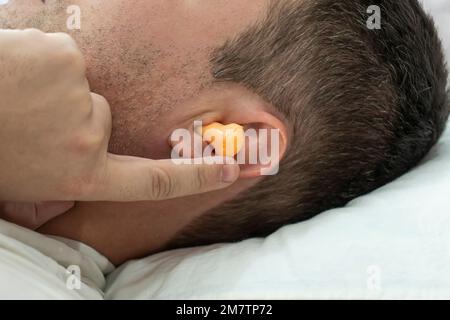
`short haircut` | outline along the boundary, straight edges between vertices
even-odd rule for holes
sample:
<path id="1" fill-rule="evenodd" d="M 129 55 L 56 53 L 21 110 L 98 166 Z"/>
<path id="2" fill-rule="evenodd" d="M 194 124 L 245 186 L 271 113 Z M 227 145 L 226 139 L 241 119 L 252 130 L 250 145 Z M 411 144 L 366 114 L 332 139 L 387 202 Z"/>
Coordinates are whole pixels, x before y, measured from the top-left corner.
<path id="1" fill-rule="evenodd" d="M 289 149 L 281 164 L 279 175 L 266 177 L 263 181 L 237 198 L 211 210 L 192 222 L 169 243 L 168 248 L 237 241 L 251 237 L 266 236 L 284 225 L 308 219 L 328 209 L 343 206 L 356 197 L 363 195 L 397 178 L 419 163 L 437 141 L 445 127 L 449 112 L 449 101 L 446 89 L 447 73 L 442 47 L 433 22 L 416 0 L 388 0 L 384 1 L 364 0 L 280 0 L 272 3 L 265 18 L 214 52 L 212 60 L 212 71 L 215 81 L 240 83 L 263 97 L 280 111 L 290 122 L 294 130 Z M 367 28 L 368 7 L 375 4 L 381 9 L 381 30 Z"/>

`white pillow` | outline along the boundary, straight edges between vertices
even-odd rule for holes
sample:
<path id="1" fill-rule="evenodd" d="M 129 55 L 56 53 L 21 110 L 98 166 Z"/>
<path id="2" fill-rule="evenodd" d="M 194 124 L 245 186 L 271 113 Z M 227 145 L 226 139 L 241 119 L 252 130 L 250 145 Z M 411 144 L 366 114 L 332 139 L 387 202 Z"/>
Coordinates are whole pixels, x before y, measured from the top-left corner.
<path id="1" fill-rule="evenodd" d="M 326 212 L 309 221 L 285 227 L 265 239 L 252 239 L 234 244 L 224 244 L 166 252 L 125 264 L 109 276 L 105 298 L 167 299 L 171 298 L 194 299 L 262 298 L 275 299 L 304 298 L 418 298 L 450 298 L 450 133 L 448 129 L 440 142 L 421 165 L 396 181 L 352 202 L 345 207 Z M 450 3 L 446 0 L 427 0 L 424 6 L 437 13 L 435 17 L 447 48 L 450 35 Z"/>

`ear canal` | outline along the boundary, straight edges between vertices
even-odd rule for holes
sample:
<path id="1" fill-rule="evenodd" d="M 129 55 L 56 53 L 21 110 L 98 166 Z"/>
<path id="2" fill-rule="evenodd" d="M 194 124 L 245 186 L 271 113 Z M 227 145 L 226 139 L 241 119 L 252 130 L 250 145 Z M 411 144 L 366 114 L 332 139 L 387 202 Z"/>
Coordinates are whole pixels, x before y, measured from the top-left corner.
<path id="1" fill-rule="evenodd" d="M 204 141 L 213 146 L 215 151 L 216 155 L 221 156 L 233 157 L 240 152 L 244 145 L 245 136 L 243 126 L 236 124 L 231 124 L 225 125 L 215 122 L 211 124 L 202 128 L 202 136 Z"/>

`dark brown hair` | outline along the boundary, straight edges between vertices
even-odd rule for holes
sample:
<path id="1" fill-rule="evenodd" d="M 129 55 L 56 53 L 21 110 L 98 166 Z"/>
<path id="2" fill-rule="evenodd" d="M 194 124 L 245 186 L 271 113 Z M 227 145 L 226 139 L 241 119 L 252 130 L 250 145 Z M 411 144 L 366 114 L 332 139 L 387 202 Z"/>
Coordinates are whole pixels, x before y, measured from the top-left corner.
<path id="1" fill-rule="evenodd" d="M 214 81 L 228 81 L 240 83 L 262 96 L 286 116 L 294 130 L 289 151 L 283 160 L 278 175 L 270 177 L 236 199 L 206 213 L 186 228 L 169 244 L 169 248 L 229 241 L 236 241 L 250 237 L 267 235 L 284 225 L 308 219 L 327 209 L 338 207 L 391 181 L 411 169 L 425 156 L 444 130 L 449 111 L 449 102 L 446 90 L 447 74 L 442 48 L 432 20 L 423 10 L 416 0 L 388 0 L 384 1 L 364 0 L 280 0 L 272 3 L 266 18 L 217 50 L 212 60 Z M 366 8 L 375 4 L 381 8 L 381 30 L 370 30 L 366 25 L 369 15 Z"/>

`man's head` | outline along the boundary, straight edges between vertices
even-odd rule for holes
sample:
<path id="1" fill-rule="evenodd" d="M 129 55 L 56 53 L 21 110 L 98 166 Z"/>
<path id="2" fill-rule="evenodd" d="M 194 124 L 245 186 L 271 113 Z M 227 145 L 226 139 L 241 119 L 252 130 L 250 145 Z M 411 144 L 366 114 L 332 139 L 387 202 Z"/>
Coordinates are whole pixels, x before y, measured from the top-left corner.
<path id="1" fill-rule="evenodd" d="M 432 22 L 415 0 L 395 1 L 379 1 L 382 16 L 380 30 L 368 30 L 366 23 L 370 16 L 366 9 L 377 2 L 369 0 L 307 0 L 195 1 L 139 0 L 135 1 L 107 0 L 47 1 L 44 7 L 36 6 L 29 18 L 23 19 L 19 0 L 11 16 L 18 17 L 13 27 L 39 27 L 47 31 L 66 31 L 67 6 L 74 3 L 82 8 L 81 30 L 71 32 L 85 53 L 92 90 L 105 96 L 111 104 L 113 116 L 113 132 L 110 148 L 112 152 L 155 158 L 170 157 L 169 136 L 174 129 L 189 128 L 195 119 L 205 122 L 238 123 L 249 127 L 279 129 L 283 137 L 280 142 L 280 173 L 272 177 L 259 177 L 252 166 L 243 168 L 244 177 L 228 190 L 160 203 L 116 204 L 82 204 L 54 223 L 67 229 L 60 233 L 95 244 L 88 235 L 99 238 L 99 226 L 117 221 L 110 229 L 126 227 L 121 219 L 127 211 L 131 232 L 119 231 L 115 234 L 126 251 L 131 249 L 124 244 L 135 236 L 142 242 L 138 255 L 159 249 L 169 242 L 168 247 L 173 247 L 242 239 L 252 236 L 266 235 L 283 225 L 309 218 L 327 209 L 339 206 L 396 178 L 418 163 L 436 141 L 444 128 L 449 110 L 445 88 L 447 76 L 441 47 Z M 87 221 L 79 233 L 64 227 L 77 217 Z M 99 251 L 107 252 L 112 246 L 107 233 Z M 150 216 L 151 223 L 137 223 Z M 143 233 L 155 235 L 149 240 Z"/>
<path id="2" fill-rule="evenodd" d="M 288 148 L 277 176 L 268 177 L 239 197 L 203 215 L 177 235 L 168 247 L 176 247 L 239 240 L 254 236 L 266 236 L 281 226 L 307 219 L 325 210 L 344 205 L 352 199 L 375 189 L 391 181 L 415 166 L 427 153 L 442 133 L 450 110 L 448 95 L 446 91 L 447 73 L 441 45 L 431 18 L 425 14 L 416 0 L 396 1 L 379 1 L 382 17 L 380 30 L 370 30 L 366 25 L 369 15 L 366 10 L 375 3 L 370 0 L 309 0 L 303 1 L 275 1 L 265 19 L 216 51 L 212 59 L 212 72 L 216 81 L 240 83 L 263 98 L 283 115 L 292 131 Z"/>

